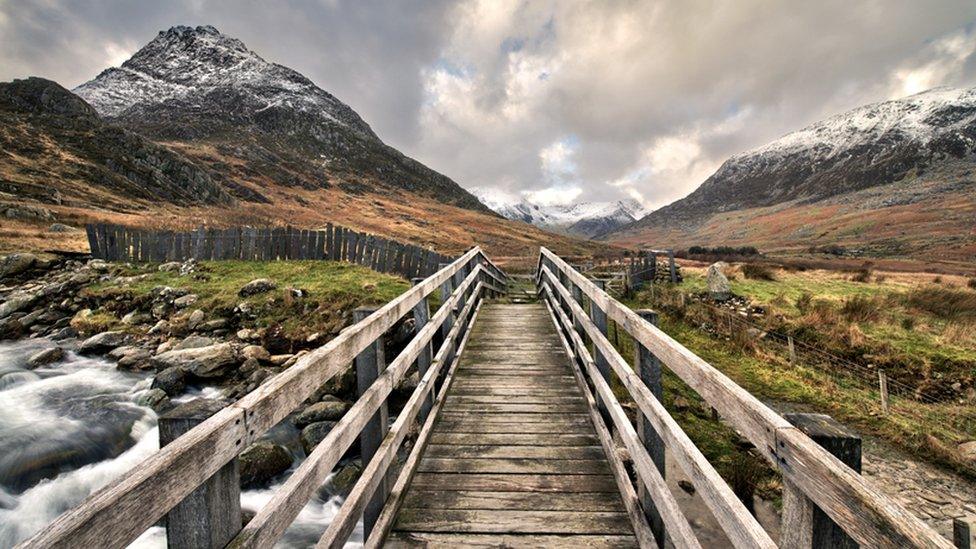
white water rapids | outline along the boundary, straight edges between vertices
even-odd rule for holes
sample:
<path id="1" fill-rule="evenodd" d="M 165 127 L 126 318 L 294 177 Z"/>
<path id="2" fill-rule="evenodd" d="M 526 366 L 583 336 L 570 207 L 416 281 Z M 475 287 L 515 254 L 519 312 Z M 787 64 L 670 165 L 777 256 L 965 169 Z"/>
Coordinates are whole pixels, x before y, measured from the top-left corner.
<path id="1" fill-rule="evenodd" d="M 44 527 L 60 514 L 79 503 L 90 494 L 135 466 L 158 448 L 157 416 L 151 409 L 137 404 L 140 393 L 148 389 L 150 378 L 118 371 L 113 364 L 103 359 L 83 357 L 67 351 L 64 360 L 31 371 L 25 367 L 30 356 L 40 350 L 54 346 L 54 342 L 38 339 L 0 343 L 0 548 L 8 548 Z M 340 500 L 327 494 L 313 496 L 277 547 L 298 548 L 312 546 L 337 512 Z M 242 508 L 257 511 L 272 497 L 280 483 L 261 490 L 247 490 L 242 493 Z M 165 548 L 165 528 L 153 526 L 131 545 L 141 548 Z M 219 396 L 219 390 L 205 388 L 193 390 L 176 401 Z M 350 541 L 350 546 L 361 546 L 362 530 L 360 524 Z M 291 443 L 296 467 L 305 456 Z"/>

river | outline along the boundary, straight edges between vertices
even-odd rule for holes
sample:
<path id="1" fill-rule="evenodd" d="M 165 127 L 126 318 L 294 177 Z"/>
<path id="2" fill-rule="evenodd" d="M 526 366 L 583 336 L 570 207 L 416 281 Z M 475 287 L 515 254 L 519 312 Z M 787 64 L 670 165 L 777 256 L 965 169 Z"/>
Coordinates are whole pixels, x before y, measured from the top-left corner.
<path id="1" fill-rule="evenodd" d="M 35 339 L 0 343 L 0 548 L 8 548 L 42 528 L 64 511 L 76 505 L 93 492 L 124 473 L 158 449 L 157 415 L 149 408 L 138 404 L 140 394 L 148 389 L 151 379 L 147 376 L 118 371 L 112 363 L 103 359 L 80 356 L 69 350 L 61 361 L 32 370 L 27 368 L 27 360 L 32 354 L 55 345 L 51 340 Z M 312 546 L 337 512 L 341 499 L 323 494 L 312 498 L 277 546 L 295 548 Z M 280 483 L 261 490 L 242 491 L 242 508 L 256 512 L 270 498 Z M 166 546 L 165 529 L 153 526 L 131 545 L 140 548 L 162 548 Z M 219 391 L 209 388 L 198 388 L 177 400 L 219 397 Z M 288 424 L 273 430 L 268 436 L 278 439 L 290 439 L 295 435 Z M 304 458 L 300 445 L 288 443 L 294 457 L 293 470 Z M 348 544 L 353 548 L 362 544 L 361 524 Z"/>

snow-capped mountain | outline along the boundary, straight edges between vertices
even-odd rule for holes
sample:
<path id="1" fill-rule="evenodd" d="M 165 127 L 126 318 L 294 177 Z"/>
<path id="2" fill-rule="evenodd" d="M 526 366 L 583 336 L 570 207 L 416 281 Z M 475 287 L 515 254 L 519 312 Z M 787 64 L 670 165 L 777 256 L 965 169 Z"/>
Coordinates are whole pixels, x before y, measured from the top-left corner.
<path id="1" fill-rule="evenodd" d="M 688 196 L 652 213 L 623 230 L 630 232 L 649 226 L 681 226 L 689 230 L 702 223 L 715 213 L 774 205 L 795 201 L 806 203 L 882 185 L 903 179 L 906 175 L 921 173 L 947 160 L 973 158 L 976 154 L 976 89 L 937 88 L 905 98 L 866 105 L 829 118 L 787 135 L 759 148 L 731 157 L 695 191 Z"/>
<path id="2" fill-rule="evenodd" d="M 239 198 L 253 200 L 269 182 L 313 190 L 335 186 L 352 193 L 407 191 L 449 204 L 486 212 L 481 203 L 448 178 L 407 157 L 383 143 L 354 110 L 294 70 L 263 59 L 237 39 L 222 34 L 211 26 L 178 26 L 162 32 L 119 67 L 108 69 L 73 91 L 94 107 L 104 119 L 158 140 L 188 145 L 183 150 L 209 164 L 220 162 L 224 168 L 240 169 L 227 177 Z M 238 184 L 241 180 L 254 183 L 248 187 Z"/>
<path id="3" fill-rule="evenodd" d="M 569 233 L 574 235 L 592 238 L 638 219 L 644 213 L 641 205 L 633 200 L 623 200 L 615 202 L 583 202 L 567 205 L 539 205 L 519 196 L 498 189 L 482 187 L 468 190 L 489 208 L 506 218 L 532 224 L 540 227 Z"/>

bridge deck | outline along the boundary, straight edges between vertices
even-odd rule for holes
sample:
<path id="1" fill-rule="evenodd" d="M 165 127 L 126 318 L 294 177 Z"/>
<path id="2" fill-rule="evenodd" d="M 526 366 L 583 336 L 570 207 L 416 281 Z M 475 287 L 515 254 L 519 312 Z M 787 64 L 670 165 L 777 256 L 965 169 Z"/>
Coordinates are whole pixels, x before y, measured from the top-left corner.
<path id="1" fill-rule="evenodd" d="M 485 304 L 476 322 L 427 447 L 387 542 L 387 546 L 457 546 L 633 547 L 638 545 L 607 459 L 590 418 L 586 404 L 549 315 L 541 304 Z"/>

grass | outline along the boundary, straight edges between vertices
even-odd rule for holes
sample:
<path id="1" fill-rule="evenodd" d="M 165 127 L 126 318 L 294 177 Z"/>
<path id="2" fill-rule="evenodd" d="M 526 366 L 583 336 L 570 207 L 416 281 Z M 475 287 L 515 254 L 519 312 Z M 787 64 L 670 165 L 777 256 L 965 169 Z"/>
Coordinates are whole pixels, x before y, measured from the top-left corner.
<path id="1" fill-rule="evenodd" d="M 184 289 L 200 298 L 186 310 L 200 309 L 210 314 L 228 316 L 242 303 L 250 306 L 254 315 L 253 327 L 275 329 L 277 337 L 299 341 L 315 333 L 336 334 L 348 321 L 351 310 L 358 306 L 384 304 L 409 288 L 410 284 L 402 278 L 375 272 L 363 267 L 344 262 L 312 261 L 288 261 L 268 262 L 246 261 L 201 262 L 199 272 L 184 276 L 171 272 L 159 272 L 156 264 L 121 269 L 119 275 L 141 277 L 126 285 L 102 282 L 85 289 L 84 296 L 102 303 L 102 309 L 95 311 L 100 317 L 108 311 L 118 316 L 129 311 L 115 309 L 113 298 L 121 296 L 133 298 L 120 303 L 130 302 L 145 308 L 152 289 L 163 285 Z M 269 278 L 277 284 L 276 290 L 244 298 L 238 296 L 241 286 L 257 278 Z M 305 290 L 307 297 L 296 298 L 290 292 L 291 288 Z"/>

